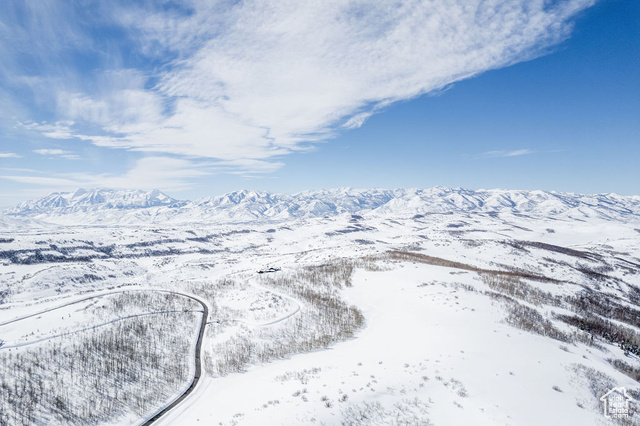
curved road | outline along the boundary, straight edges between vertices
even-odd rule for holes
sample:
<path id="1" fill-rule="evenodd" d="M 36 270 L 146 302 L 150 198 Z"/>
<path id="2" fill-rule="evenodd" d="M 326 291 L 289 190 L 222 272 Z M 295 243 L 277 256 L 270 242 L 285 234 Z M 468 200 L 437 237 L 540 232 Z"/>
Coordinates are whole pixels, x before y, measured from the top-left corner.
<path id="1" fill-rule="evenodd" d="M 30 314 L 15 318 L 0 323 L 0 327 L 46 313 L 86 301 L 116 294 L 132 292 L 156 292 L 173 294 L 183 296 L 198 302 L 198 303 L 203 304 L 204 302 L 194 296 L 184 293 L 168 290 L 140 287 L 142 288 L 129 288 L 117 290 L 103 292 L 71 301 Z"/>
<path id="2" fill-rule="evenodd" d="M 188 298 L 200 304 L 203 309 L 203 313 L 195 350 L 195 373 L 191 384 L 188 389 L 172 402 L 166 406 L 149 419 L 143 423 L 143 426 L 150 425 L 155 422 L 185 399 L 194 391 L 200 379 L 202 373 L 201 350 L 209 313 L 208 305 L 202 300 L 193 295 L 169 290 L 153 289 L 139 288 L 141 289 L 127 289 L 101 293 L 101 294 L 89 296 L 31 314 L 0 323 L 0 327 L 6 325 L 24 320 L 44 313 L 53 311 L 68 306 L 89 300 L 120 293 L 135 292 L 141 291 L 170 293 Z"/>
<path id="3" fill-rule="evenodd" d="M 195 389 L 202 375 L 201 348 L 209 313 L 208 308 L 202 300 L 190 295 L 182 293 L 177 293 L 193 300 L 201 304 L 203 308 L 204 312 L 196 346 L 195 359 L 195 372 L 193 380 L 188 389 L 176 399 L 140 426 L 147 426 L 152 424 L 178 405 L 190 395 Z M 254 282 L 255 286 L 267 291 L 278 294 L 285 298 L 292 300 L 298 305 L 296 309 L 283 317 L 265 324 L 259 324 L 259 326 L 267 326 L 275 324 L 285 320 L 297 314 L 301 308 L 299 301 L 292 297 L 261 286 Z"/>
<path id="4" fill-rule="evenodd" d="M 169 290 L 154 289 L 139 288 L 141 289 L 126 289 L 107 292 L 72 301 L 55 307 L 0 323 L 1 326 L 24 320 L 31 317 L 89 300 L 120 293 L 139 291 L 160 292 L 174 294 L 188 298 L 200 304 L 203 309 L 203 313 L 195 349 L 195 354 L 194 358 L 195 366 L 195 371 L 194 376 L 190 385 L 184 392 L 173 401 L 143 423 L 141 426 L 147 426 L 153 424 L 188 397 L 194 391 L 198 384 L 202 375 L 202 362 L 201 358 L 202 344 L 208 322 L 209 312 L 207 304 L 202 300 L 193 295 Z M 300 302 L 292 297 L 264 287 L 254 283 L 254 285 L 264 290 L 278 294 L 293 301 L 299 306 L 292 312 L 279 319 L 263 324 L 257 324 L 260 326 L 269 326 L 285 320 L 296 314 L 300 311 Z"/>
<path id="5" fill-rule="evenodd" d="M 176 310 L 172 311 L 162 311 L 150 312 L 139 314 L 130 315 L 122 317 L 89 327 L 84 328 L 62 333 L 49 336 L 26 342 L 9 345 L 3 345 L 0 349 L 1 350 L 23 347 L 62 337 L 67 337 L 81 332 L 93 330 L 106 326 L 128 319 L 161 314 L 172 313 L 184 313 L 184 310 Z M 203 312 L 201 311 L 187 311 L 190 312 Z"/>
<path id="6" fill-rule="evenodd" d="M 200 379 L 202 371 L 201 353 L 201 349 L 209 313 L 207 305 L 199 299 L 189 295 L 181 294 L 201 304 L 203 308 L 203 314 L 195 352 L 195 373 L 191 384 L 187 390 L 175 400 L 160 411 L 151 418 L 142 424 L 142 426 L 151 425 L 189 396 L 195 389 Z"/>

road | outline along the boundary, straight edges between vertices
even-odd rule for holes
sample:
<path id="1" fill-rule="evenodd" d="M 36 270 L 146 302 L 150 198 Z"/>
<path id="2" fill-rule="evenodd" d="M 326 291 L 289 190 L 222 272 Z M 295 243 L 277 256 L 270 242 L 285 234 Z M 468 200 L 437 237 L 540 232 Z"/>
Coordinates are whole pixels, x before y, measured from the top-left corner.
<path id="1" fill-rule="evenodd" d="M 0 327 L 6 325 L 14 323 L 39 315 L 89 300 L 122 293 L 143 291 L 168 293 L 188 298 L 200 304 L 203 309 L 203 313 L 198 336 L 196 344 L 194 360 L 195 364 L 195 373 L 189 388 L 172 402 L 143 423 L 142 426 L 151 425 L 189 396 L 195 389 L 202 375 L 202 371 L 201 350 L 209 314 L 209 310 L 207 304 L 202 300 L 190 294 L 166 290 L 141 288 L 139 289 L 129 289 L 106 292 L 82 298 L 82 299 L 72 301 L 31 314 L 0 323 Z"/>
<path id="2" fill-rule="evenodd" d="M 28 346 L 54 339 L 62 337 L 66 337 L 83 332 L 93 330 L 116 323 L 117 322 L 129 319 L 162 314 L 173 313 L 184 313 L 184 310 L 175 310 L 171 311 L 164 311 L 148 312 L 140 314 L 130 315 L 122 317 L 88 327 L 66 332 L 53 335 L 21 343 L 3 346 L 1 343 L 0 346 L 3 350 Z M 188 311 L 191 312 L 202 312 L 200 311 Z"/>
<path id="3" fill-rule="evenodd" d="M 195 364 L 196 368 L 193 380 L 188 389 L 174 401 L 165 407 L 151 418 L 140 426 L 147 426 L 152 424 L 157 421 L 191 395 L 200 380 L 202 373 L 201 352 L 201 348 L 207 323 L 207 319 L 209 314 L 208 308 L 204 302 L 196 298 L 189 295 L 180 293 L 184 296 L 188 297 L 202 305 L 204 312 L 202 319 L 198 340 L 196 345 L 195 360 Z M 275 291 L 275 290 L 261 286 L 254 282 L 253 285 L 262 289 L 279 295 L 296 303 L 297 307 L 294 311 L 282 317 L 264 324 L 258 324 L 258 326 L 267 326 L 275 324 L 285 320 L 297 314 L 301 310 L 300 302 L 296 299 L 292 297 Z"/>
<path id="4" fill-rule="evenodd" d="M 198 303 L 202 306 L 203 310 L 200 327 L 195 349 L 194 360 L 195 369 L 194 376 L 190 385 L 182 394 L 143 423 L 141 426 L 147 426 L 153 424 L 191 395 L 197 387 L 202 375 L 202 361 L 201 357 L 203 340 L 209 315 L 209 309 L 206 303 L 201 299 L 190 294 L 172 291 L 149 288 L 139 288 L 137 289 L 127 289 L 111 291 L 85 297 L 34 313 L 16 318 L 0 323 L 0 327 L 6 325 L 21 321 L 29 318 L 89 300 L 116 294 L 143 291 L 168 293 L 188 298 Z M 268 322 L 263 324 L 252 324 L 258 326 L 269 326 L 283 321 L 299 313 L 301 306 L 298 300 L 290 296 L 278 292 L 273 289 L 261 286 L 254 282 L 253 285 L 262 289 L 279 295 L 296 303 L 296 309 L 280 318 Z M 140 315 L 148 315 L 157 313 L 146 313 Z M 100 324 L 101 327 L 106 324 Z M 52 338 L 60 336 L 52 336 Z"/>
<path id="5" fill-rule="evenodd" d="M 195 351 L 195 373 L 191 384 L 187 390 L 171 403 L 165 407 L 151 418 L 142 424 L 142 426 L 151 425 L 179 404 L 191 394 L 195 389 L 201 377 L 202 372 L 201 349 L 207 323 L 209 312 L 207 305 L 201 300 L 192 296 L 183 294 L 185 296 L 201 304 L 203 308 L 203 314 L 199 333 Z"/>

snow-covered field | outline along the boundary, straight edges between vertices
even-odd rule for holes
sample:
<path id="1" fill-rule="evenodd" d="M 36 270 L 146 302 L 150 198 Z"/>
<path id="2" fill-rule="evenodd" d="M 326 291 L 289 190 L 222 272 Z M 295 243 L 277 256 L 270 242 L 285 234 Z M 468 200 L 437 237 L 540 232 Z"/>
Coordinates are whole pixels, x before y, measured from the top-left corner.
<path id="1" fill-rule="evenodd" d="M 279 210 L 285 199 L 260 195 L 240 210 L 249 195 L 223 208 L 243 220 L 216 221 L 220 216 L 194 208 L 155 193 L 123 212 L 98 200 L 83 210 L 63 196 L 52 200 L 70 211 L 57 210 L 49 222 L 42 201 L 25 205 L 0 221 L 6 225 L 0 237 L 0 424 L 143 424 L 196 383 L 192 393 L 157 420 L 156 424 L 435 424 L 503 424 L 520 425 L 613 424 L 620 421 L 604 417 L 601 396 L 614 387 L 626 387 L 629 397 L 640 398 L 640 215 L 635 198 L 565 197 L 539 192 L 510 205 L 517 193 L 463 194 L 444 191 L 436 210 L 413 192 L 383 194 L 373 191 L 359 202 L 353 193 L 324 205 L 319 214 L 298 198 L 297 213 L 280 218 L 262 216 L 248 222 L 246 217 L 262 203 Z M 206 323 L 199 360 L 195 358 L 201 321 Z M 148 222 L 122 220 L 155 215 L 165 219 Z M 256 273 L 269 266 L 280 268 L 279 272 Z M 621 421 L 640 423 L 635 415 Z M 225 204 L 222 198 L 208 203 Z"/>

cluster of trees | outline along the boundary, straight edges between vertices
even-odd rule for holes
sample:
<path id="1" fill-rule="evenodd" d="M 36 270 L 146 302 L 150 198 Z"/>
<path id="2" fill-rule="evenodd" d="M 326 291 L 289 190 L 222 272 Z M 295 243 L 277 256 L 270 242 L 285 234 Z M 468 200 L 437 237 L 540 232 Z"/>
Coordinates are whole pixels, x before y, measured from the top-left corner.
<path id="1" fill-rule="evenodd" d="M 350 403 L 341 413 L 341 424 L 349 426 L 365 426 L 382 424 L 401 425 L 430 426 L 434 424 L 428 419 L 429 409 L 429 404 L 417 398 L 411 399 L 407 398 L 389 408 L 384 407 L 377 401 L 371 403 L 363 402 L 358 404 Z"/>
<path id="2" fill-rule="evenodd" d="M 154 311 L 151 315 L 128 317 L 104 326 L 18 349 L 0 350 L 0 425 L 63 424 L 94 424 L 113 420 L 122 416 L 148 416 L 175 396 L 178 390 L 187 386 L 191 380 L 193 359 L 191 355 L 200 319 L 192 301 L 181 296 L 158 293 L 133 292 L 110 298 L 106 303 L 95 308 L 96 318 L 113 318 L 113 313 L 124 314 Z"/>
<path id="3" fill-rule="evenodd" d="M 234 325 L 237 331 L 232 337 L 211 345 L 205 355 L 205 366 L 207 371 L 215 376 L 240 371 L 249 363 L 263 362 L 297 353 L 326 347 L 336 341 L 350 337 L 363 324 L 364 318 L 357 308 L 348 305 L 341 299 L 339 290 L 345 286 L 351 286 L 351 276 L 354 270 L 354 264 L 346 259 L 328 264 L 311 267 L 304 267 L 291 271 L 268 275 L 260 275 L 259 280 L 262 285 L 301 301 L 302 306 L 298 314 L 274 326 L 253 328 L 243 325 Z"/>
<path id="4" fill-rule="evenodd" d="M 494 292 L 493 297 L 504 301 L 508 309 L 507 322 L 519 328 L 563 341 L 578 341 L 589 344 L 594 344 L 594 339 L 617 345 L 625 352 L 640 356 L 640 334 L 636 331 L 640 326 L 640 310 L 631 305 L 631 301 L 622 301 L 619 297 L 603 292 L 595 292 L 586 286 L 577 295 L 554 295 L 528 284 L 517 277 L 486 273 L 480 273 L 481 280 Z M 544 317 L 536 308 L 519 303 L 515 299 L 521 300 L 537 307 L 547 306 L 564 308 L 574 313 L 573 315 L 556 314 L 552 317 L 575 328 L 573 335 L 561 332 L 555 327 L 550 319 Z M 622 372 L 632 371 L 620 368 Z"/>
<path id="5" fill-rule="evenodd" d="M 555 295 L 550 292 L 542 290 L 526 283 L 518 276 L 499 274 L 489 272 L 479 273 L 481 281 L 491 289 L 498 292 L 529 303 L 537 306 L 548 305 L 556 307 L 561 307 L 565 306 L 565 302 L 562 296 Z"/>

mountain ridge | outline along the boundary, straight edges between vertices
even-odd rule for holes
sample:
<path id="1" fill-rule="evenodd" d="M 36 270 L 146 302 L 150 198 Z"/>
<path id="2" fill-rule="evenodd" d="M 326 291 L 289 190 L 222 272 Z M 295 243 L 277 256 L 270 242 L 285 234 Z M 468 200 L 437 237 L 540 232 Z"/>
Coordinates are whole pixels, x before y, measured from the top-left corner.
<path id="1" fill-rule="evenodd" d="M 15 218 L 22 217 L 57 222 L 69 217 L 84 223 L 111 222 L 133 223 L 162 221 L 185 222 L 279 220 L 333 216 L 348 214 L 413 215 L 456 212 L 461 213 L 505 213 L 546 217 L 556 217 L 576 219 L 596 217 L 609 220 L 640 219 L 640 196 L 624 196 L 616 194 L 581 194 L 536 190 L 468 189 L 437 186 L 432 188 L 388 189 L 364 189 L 340 188 L 287 194 L 245 190 L 240 190 L 217 196 L 200 198 L 193 201 L 175 199 L 158 190 L 146 191 L 138 190 L 84 189 L 63 193 L 55 192 L 39 199 L 24 202 L 6 211 L 5 215 Z"/>
<path id="2" fill-rule="evenodd" d="M 87 189 L 81 188 L 73 192 L 54 192 L 42 198 L 22 202 L 15 207 L 7 210 L 7 214 L 51 213 L 49 212 L 70 213 L 80 211 L 90 211 L 107 208 L 124 209 L 143 208 L 174 205 L 181 202 L 157 190 L 146 191 L 138 190 L 117 190 L 105 188 L 95 188 Z"/>

